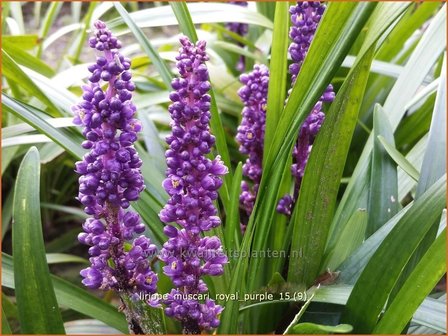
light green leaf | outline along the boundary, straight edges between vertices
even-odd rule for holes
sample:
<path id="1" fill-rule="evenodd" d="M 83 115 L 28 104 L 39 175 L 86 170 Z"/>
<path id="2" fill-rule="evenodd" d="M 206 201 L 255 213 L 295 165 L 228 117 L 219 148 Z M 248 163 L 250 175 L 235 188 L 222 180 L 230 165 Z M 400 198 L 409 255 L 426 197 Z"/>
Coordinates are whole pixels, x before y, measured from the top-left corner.
<path id="1" fill-rule="evenodd" d="M 31 96 L 35 97 L 45 104 L 50 110 L 52 115 L 56 116 L 61 114 L 58 109 L 49 98 L 36 84 L 18 65 L 10 55 L 2 48 L 2 65 L 3 75 L 8 78 L 19 84 L 20 84 L 21 88 L 25 89 Z"/>
<path id="2" fill-rule="evenodd" d="M 88 264 L 89 262 L 88 260 L 74 255 L 59 253 L 49 253 L 45 255 L 48 264 L 70 263 L 81 263 Z"/>
<path id="3" fill-rule="evenodd" d="M 40 170 L 39 153 L 34 146 L 26 154 L 19 169 L 16 182 L 14 198 L 13 215 L 13 254 L 15 263 L 14 280 L 17 285 L 15 289 L 20 325 L 22 333 L 31 334 L 61 334 L 65 333 L 62 320 L 51 281 L 48 266 L 46 262 L 42 230 L 39 193 L 40 189 Z"/>
<path id="4" fill-rule="evenodd" d="M 194 24 L 186 2 L 184 1 L 180 1 L 178 2 L 170 2 L 170 5 L 176 17 L 176 19 L 179 24 L 180 29 L 194 44 L 198 39 L 198 38 Z"/>
<path id="5" fill-rule="evenodd" d="M 215 41 L 209 44 L 211 48 L 219 48 L 230 52 L 250 58 L 254 59 L 260 63 L 266 63 L 266 59 L 263 55 L 254 53 L 249 51 L 242 47 L 236 45 L 232 43 L 223 41 Z"/>
<path id="6" fill-rule="evenodd" d="M 81 142 L 81 137 L 73 134 L 64 129 L 55 128 L 46 120 L 42 118 L 43 112 L 29 105 L 27 105 L 4 94 L 2 94 L 2 103 L 6 111 L 10 112 L 28 123 L 36 129 L 47 136 L 55 142 L 59 144 L 75 157 L 80 159 L 83 155 L 85 151 L 80 147 Z"/>
<path id="7" fill-rule="evenodd" d="M 313 299 L 314 296 L 316 291 L 314 291 L 308 298 L 307 300 L 300 309 L 291 322 L 285 330 L 283 334 L 283 335 L 290 334 L 294 334 L 295 332 L 295 327 L 297 327 L 297 323 L 303 315 Z"/>
<path id="8" fill-rule="evenodd" d="M 337 282 L 351 285 L 355 283 L 371 257 L 385 238 L 396 225 L 406 212 L 409 210 L 413 203 L 410 203 L 393 217 L 384 225 L 372 235 L 364 241 L 362 245 L 356 250 L 337 268 L 341 272 Z M 347 224 L 346 229 L 350 228 Z"/>
<path id="9" fill-rule="evenodd" d="M 315 141 L 309 158 L 306 167 L 300 190 L 298 201 L 291 218 L 290 225 L 294 225 L 291 243 L 291 255 L 289 263 L 288 280 L 303 285 L 310 286 L 316 278 L 321 267 L 322 259 L 335 206 L 344 165 L 349 149 L 361 102 L 358 98 L 363 95 L 369 74 L 370 65 L 373 58 L 373 48 L 372 48 L 345 81 L 330 109 Z"/>
<path id="10" fill-rule="evenodd" d="M 270 29 L 274 28 L 271 20 L 260 14 L 245 7 L 224 3 L 188 3 L 187 7 L 191 17 L 192 24 L 228 22 L 230 18 L 230 21 L 258 25 Z M 137 11 L 130 14 L 131 17 L 140 28 L 176 25 L 180 23 L 176 18 L 171 6 L 159 6 L 161 7 L 150 8 Z M 123 24 L 123 21 L 120 17 L 107 22 L 109 28 L 115 28 Z M 177 5 L 179 10 L 185 14 L 185 10 L 180 8 L 185 5 Z M 189 36 L 185 30 L 184 33 L 194 40 L 194 35 Z M 170 5 L 175 4 L 179 2 L 170 2 Z M 190 27 L 189 31 L 194 34 L 189 23 Z"/>
<path id="11" fill-rule="evenodd" d="M 376 104 L 374 112 L 373 119 L 374 126 L 373 130 L 374 140 L 374 144 L 370 174 L 370 183 L 368 205 L 368 222 L 366 236 L 367 238 L 374 233 L 392 217 L 396 214 L 399 208 L 398 198 L 397 168 L 395 163 L 389 156 L 378 139 L 379 135 L 385 137 L 387 141 L 394 145 L 394 136 L 387 116 L 380 105 Z"/>
<path id="12" fill-rule="evenodd" d="M 156 50 L 140 28 L 136 24 L 132 19 L 129 14 L 123 6 L 118 2 L 113 2 L 116 9 L 138 41 L 140 46 L 143 50 L 149 57 L 161 76 L 167 88 L 171 88 L 171 81 L 173 77 L 170 68 L 166 65 L 165 61 L 161 58 Z"/>
<path id="13" fill-rule="evenodd" d="M 2 46 L 6 52 L 10 55 L 14 55 L 14 61 L 43 75 L 48 77 L 52 77 L 55 73 L 55 72 L 51 67 L 41 60 L 31 55 L 25 51 L 20 47 L 12 42 L 6 41 L 2 41 Z"/>
<path id="14" fill-rule="evenodd" d="M 421 177 L 417 186 L 416 197 L 418 197 L 442 176 L 446 171 L 446 160 L 444 159 L 446 152 L 446 125 L 447 121 L 446 116 L 446 56 L 445 56 L 438 90 L 430 129 L 426 152 L 423 161 L 421 172 Z"/>
<path id="15" fill-rule="evenodd" d="M 90 294 L 85 290 L 78 287 L 56 276 L 51 275 L 51 278 L 58 303 L 62 306 L 69 308 L 98 320 L 102 321 L 108 325 L 126 334 L 128 333 L 127 323 L 123 314 L 119 313 L 117 309 L 109 304 Z M 12 257 L 4 253 L 2 255 L 2 286 L 15 289 L 14 274 L 14 267 Z"/>
<path id="16" fill-rule="evenodd" d="M 40 147 L 40 160 L 42 164 L 46 164 L 53 161 L 57 157 L 65 152 L 65 149 L 58 145 L 58 144 L 51 142 L 52 143 L 47 143 Z"/>
<path id="17" fill-rule="evenodd" d="M 408 153 L 406 156 L 407 161 L 409 161 L 416 169 L 420 169 L 421 167 L 428 137 L 428 133 L 422 137 Z M 414 191 L 414 187 L 416 186 L 416 182 L 406 173 L 399 167 L 398 171 L 399 199 L 402 200 L 408 195 Z"/>
<path id="18" fill-rule="evenodd" d="M 242 171 L 242 164 L 243 163 L 239 162 L 234 175 L 230 191 L 230 200 L 228 212 L 226 215 L 226 220 L 224 229 L 225 241 L 225 246 L 228 251 L 235 251 L 239 248 L 241 237 L 240 222 L 240 218 L 239 214 L 240 210 L 239 205 L 239 197 L 241 189 Z"/>
<path id="19" fill-rule="evenodd" d="M 328 269 L 331 271 L 338 269 L 339 265 L 347 259 L 363 242 L 368 220 L 368 214 L 366 209 L 358 209 L 350 218 L 345 230 L 341 232 L 340 241 L 343 242 L 342 246 L 336 249 L 335 246 L 326 253 L 325 260 L 322 264 L 320 272 L 321 273 Z"/>
<path id="20" fill-rule="evenodd" d="M 296 83 L 306 83 L 306 85 L 295 85 L 282 114 L 270 149 L 266 148 L 264 154 L 272 156 L 263 167 L 263 175 L 253 213 L 247 227 L 246 234 L 257 231 L 252 244 L 252 250 L 258 251 L 266 249 L 267 238 L 270 231 L 273 217 L 279 197 L 279 192 L 284 170 L 276 167 L 285 167 L 291 155 L 292 149 L 298 133 L 300 125 L 328 84 L 336 69 L 341 64 L 351 45 L 371 13 L 375 4 L 349 4 L 331 3 L 325 13 L 300 72 Z M 254 258 L 251 262 L 248 273 L 250 290 L 255 290 L 259 288 L 263 279 L 263 275 L 259 266 L 260 258 Z"/>
<path id="21" fill-rule="evenodd" d="M 381 144 L 393 160 L 411 177 L 416 181 L 418 181 L 420 173 L 418 171 L 394 146 L 394 145 L 388 142 L 383 136 L 379 135 L 377 138 Z"/>
<path id="22" fill-rule="evenodd" d="M 427 251 L 401 288 L 373 331 L 376 334 L 400 334 L 411 318 L 418 307 L 433 289 L 446 272 L 446 228 L 443 231 Z"/>
<path id="23" fill-rule="evenodd" d="M 29 50 L 33 49 L 36 45 L 40 43 L 37 35 L 3 35 L 2 38 L 2 44 L 7 44 L 14 45 L 17 49 L 22 50 Z"/>
<path id="24" fill-rule="evenodd" d="M 40 38 L 44 40 L 47 36 L 62 7 L 63 3 L 59 2 L 51 2 L 48 8 L 44 19 L 42 22 L 42 26 L 40 30 Z M 41 57 L 43 49 L 43 44 L 40 44 L 38 48 L 36 56 L 39 58 Z"/>
<path id="25" fill-rule="evenodd" d="M 446 54 L 443 60 L 442 73 L 433 114 L 426 152 L 423 161 L 420 178 L 417 187 L 415 198 L 419 199 L 424 192 L 443 175 L 446 174 L 446 160 L 443 158 L 446 152 L 446 68 Z M 412 271 L 429 248 L 436 237 L 437 233 L 439 219 L 435 218 L 432 223 L 432 227 L 426 234 L 424 238 L 419 244 L 411 259 L 396 285 L 391 297 L 394 298 L 397 293 L 410 275 Z"/>
<path id="26" fill-rule="evenodd" d="M 77 38 L 73 45 L 71 49 L 74 49 L 73 60 L 75 61 L 72 63 L 76 64 L 79 62 L 79 58 L 83 50 L 84 46 L 87 36 L 87 31 L 88 27 L 90 27 L 94 11 L 99 3 L 92 1 L 89 5 L 88 9 L 84 17 L 83 22 L 83 26 L 80 34 L 78 34 Z M 78 20 L 74 20 L 74 23 L 80 22 L 79 18 Z M 76 2 L 72 2 L 72 6 L 76 4 Z M 79 6 L 79 10 L 82 8 Z M 81 14 L 79 11 L 79 16 Z"/>
<path id="27" fill-rule="evenodd" d="M 271 20 L 274 20 L 275 13 L 276 7 L 276 2 L 260 2 L 256 1 L 257 11 L 265 16 Z"/>
<path id="28" fill-rule="evenodd" d="M 10 12 L 12 16 L 17 23 L 19 30 L 19 34 L 24 34 L 25 30 L 22 8 L 22 3 L 18 1 L 19 2 L 12 2 L 9 4 Z"/>
<path id="29" fill-rule="evenodd" d="M 395 131 L 405 112 L 406 103 L 412 98 L 425 77 L 445 47 L 445 31 L 446 11 L 443 7 L 429 25 L 422 38 L 409 59 L 402 74 L 397 80 L 394 86 L 390 92 L 384 106 L 384 110 L 389 112 L 388 116 L 393 130 Z M 365 208 L 367 205 L 367 196 L 368 191 L 366 183 L 368 177 L 370 158 L 373 146 L 373 136 L 370 136 L 360 157 L 351 179 L 341 200 L 335 214 L 330 235 L 332 243 L 336 243 L 338 234 L 346 224 L 351 213 L 359 208 Z"/>
<path id="30" fill-rule="evenodd" d="M 414 32 L 418 29 L 432 16 L 436 13 L 440 5 L 434 2 L 427 2 L 423 3 L 414 3 L 410 4 L 406 11 L 394 27 L 392 31 L 382 45 L 375 57 L 377 59 L 391 61 L 396 56 L 399 51 L 403 50 L 405 44 Z"/>
<path id="31" fill-rule="evenodd" d="M 420 197 L 399 221 L 382 243 L 370 260 L 357 281 L 349 298 L 342 320 L 353 325 L 355 333 L 368 333 L 373 330 L 377 322 L 378 317 L 386 302 L 388 297 L 400 275 L 415 250 L 436 219 L 440 216 L 445 205 L 446 193 L 446 174 L 424 194 Z"/>
<path id="32" fill-rule="evenodd" d="M 350 333 L 353 329 L 352 325 L 345 324 L 341 324 L 334 326 L 323 325 L 307 322 L 298 324 L 291 329 L 291 334 L 304 334 L 308 335 L 313 334 L 320 334 L 318 335 L 327 334 L 346 334 Z"/>
<path id="33" fill-rule="evenodd" d="M 288 68 L 288 62 L 287 58 L 288 54 L 289 38 L 289 20 L 285 19 L 288 15 L 289 3 L 280 1 L 276 3 L 273 37 L 272 35 L 272 49 L 271 58 L 269 66 L 269 73 L 270 71 L 267 103 L 265 136 L 264 143 L 264 147 L 267 148 L 271 142 L 275 133 L 285 103 Z M 262 160 L 266 161 L 266 155 Z"/>

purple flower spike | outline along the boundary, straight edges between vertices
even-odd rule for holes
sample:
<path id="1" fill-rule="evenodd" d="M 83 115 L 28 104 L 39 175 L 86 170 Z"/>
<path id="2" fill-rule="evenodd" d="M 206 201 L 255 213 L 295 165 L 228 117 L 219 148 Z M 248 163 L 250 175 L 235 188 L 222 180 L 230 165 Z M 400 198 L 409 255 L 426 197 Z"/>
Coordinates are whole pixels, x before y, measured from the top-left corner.
<path id="1" fill-rule="evenodd" d="M 277 208 L 278 212 L 289 216 L 294 204 L 297 199 L 306 164 L 315 138 L 325 118 L 325 114 L 322 111 L 322 102 L 333 102 L 335 95 L 331 83 L 327 88 L 306 119 L 301 127 L 296 145 L 293 152 L 293 164 L 291 168 L 292 175 L 296 178 L 293 198 L 289 195 L 284 196 L 279 202 Z M 296 80 L 315 33 L 318 25 L 325 10 L 325 5 L 319 2 L 314 2 L 306 1 L 304 2 L 298 2 L 297 5 L 290 7 L 291 20 L 292 24 L 289 35 L 292 41 L 289 50 L 292 62 L 289 68 L 292 81 L 292 86 L 296 85 Z"/>
<path id="2" fill-rule="evenodd" d="M 236 138 L 240 145 L 239 149 L 241 153 L 249 155 L 243 167 L 243 173 L 252 183 L 251 187 L 247 181 L 242 181 L 242 192 L 240 196 L 240 203 L 248 218 L 252 212 L 262 174 L 263 146 L 264 140 L 266 112 L 267 97 L 269 78 L 269 69 L 264 65 L 255 65 L 254 70 L 250 73 L 241 75 L 240 80 L 244 85 L 238 92 L 240 98 L 244 105 L 241 124 L 238 128 L 238 132 Z M 242 223 L 242 230 L 246 226 Z"/>
<path id="3" fill-rule="evenodd" d="M 98 52 L 97 62 L 88 67 L 91 74 L 88 85 L 83 87 L 83 100 L 73 108 L 75 114 L 74 123 L 83 126 L 83 134 L 86 139 L 81 146 L 90 151 L 76 165 L 76 172 L 80 174 L 78 199 L 85 207 L 85 212 L 93 217 L 87 219 L 83 225 L 84 232 L 79 234 L 79 242 L 91 246 L 89 250 L 91 266 L 81 271 L 84 285 L 92 289 L 115 290 L 121 292 L 151 294 L 156 292 L 157 276 L 151 269 L 148 258 L 156 254 L 156 248 L 145 235 L 134 238 L 146 229 L 137 213 L 129 210 L 130 202 L 138 199 L 145 186 L 140 170 L 142 163 L 133 145 L 141 128 L 140 123 L 134 116 L 136 108 L 131 101 L 131 92 L 135 87 L 131 80 L 130 67 L 131 61 L 120 54 L 118 50 L 122 44 L 111 33 L 103 22 L 96 20 L 94 34 L 89 40 L 89 45 Z M 101 88 L 106 81 L 106 89 Z"/>
<path id="4" fill-rule="evenodd" d="M 289 48 L 289 52 L 293 61 L 289 68 L 289 72 L 291 73 L 293 82 L 294 82 L 299 72 L 317 28 L 318 25 L 325 10 L 325 6 L 319 2 L 306 1 L 302 2 L 297 2 L 297 6 L 291 6 L 289 11 L 291 15 L 291 22 L 292 24 L 289 35 L 292 41 Z"/>
<path id="5" fill-rule="evenodd" d="M 182 46 L 176 59 L 180 76 L 172 81 L 173 91 L 170 95 L 171 103 L 169 110 L 172 120 L 171 124 L 172 134 L 166 138 L 169 148 L 166 152 L 167 172 L 163 186 L 171 198 L 160 213 L 160 219 L 166 223 L 178 223 L 180 229 L 172 225 L 165 226 L 164 232 L 169 238 L 163 247 L 160 258 L 166 265 L 163 269 L 164 273 L 170 277 L 175 287 L 164 302 L 166 306 L 165 314 L 182 322 L 184 333 L 196 333 L 215 328 L 219 325 L 218 316 L 223 309 L 212 300 L 207 300 L 202 304 L 199 295 L 208 291 L 207 285 L 201 278 L 205 276 L 217 276 L 222 274 L 227 258 L 223 252 L 220 240 L 214 236 L 203 237 L 204 232 L 220 225 L 220 220 L 213 202 L 218 196 L 218 190 L 222 184 L 221 176 L 227 173 L 227 168 L 218 157 L 213 160 L 206 158 L 215 142 L 215 137 L 210 134 L 209 123 L 211 117 L 208 72 L 205 63 L 208 59 L 205 41 L 200 41 L 195 45 L 190 42 L 187 37 L 182 37 L 180 41 Z"/>

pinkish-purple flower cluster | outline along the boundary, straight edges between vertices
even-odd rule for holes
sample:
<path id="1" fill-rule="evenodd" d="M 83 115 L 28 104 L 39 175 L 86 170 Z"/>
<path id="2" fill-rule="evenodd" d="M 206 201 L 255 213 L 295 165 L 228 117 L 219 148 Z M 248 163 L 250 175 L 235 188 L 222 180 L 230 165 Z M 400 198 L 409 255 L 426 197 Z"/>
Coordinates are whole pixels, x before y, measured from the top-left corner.
<path id="1" fill-rule="evenodd" d="M 228 30 L 241 36 L 243 36 L 247 35 L 249 27 L 248 24 L 236 22 L 229 22 L 225 24 Z M 236 66 L 237 71 L 244 71 L 245 67 L 245 60 L 244 56 L 240 56 L 240 57 Z M 249 2 L 245 1 L 230 1 L 227 3 L 237 5 L 243 7 L 247 7 Z M 238 44 L 239 46 L 243 46 L 243 44 L 239 43 Z"/>
<path id="2" fill-rule="evenodd" d="M 295 178 L 294 196 L 286 195 L 278 202 L 277 211 L 289 216 L 292 208 L 297 198 L 304 172 L 314 140 L 325 118 L 325 114 L 321 111 L 323 102 L 333 102 L 335 95 L 331 83 L 327 88 L 306 119 L 301 127 L 296 145 L 293 152 L 293 164 L 291 168 L 292 174 Z M 296 80 L 302 65 L 325 9 L 325 5 L 320 2 L 304 1 L 290 7 L 291 20 L 292 24 L 289 35 L 292 41 L 289 48 L 289 52 L 292 60 L 289 70 L 292 82 L 292 86 L 296 85 Z"/>
<path id="3" fill-rule="evenodd" d="M 238 92 L 240 98 L 244 105 L 242 113 L 242 119 L 236 138 L 240 145 L 239 149 L 241 153 L 246 154 L 248 157 L 243 167 L 243 175 L 248 178 L 251 182 L 243 181 L 241 186 L 242 190 L 240 197 L 241 208 L 245 211 L 245 214 L 248 218 L 252 212 L 262 174 L 263 149 L 265 128 L 267 96 L 269 80 L 269 71 L 266 66 L 256 64 L 252 72 L 240 76 L 240 80 L 243 85 Z M 243 230 L 246 223 L 242 223 Z M 247 218 L 242 221 L 247 221 Z"/>
<path id="4" fill-rule="evenodd" d="M 227 23 L 226 24 L 226 28 L 230 31 L 235 33 L 241 36 L 245 36 L 248 32 L 248 24 L 241 23 L 237 22 L 229 22 Z M 247 7 L 249 2 L 245 1 L 230 1 L 227 3 L 237 5 L 243 7 Z"/>
<path id="5" fill-rule="evenodd" d="M 91 74 L 88 85 L 83 86 L 83 100 L 73 108 L 75 114 L 74 123 L 83 126 L 82 132 L 86 139 L 81 145 L 90 151 L 84 155 L 83 160 L 76 163 L 76 172 L 80 174 L 78 199 L 84 206 L 85 212 L 92 217 L 87 219 L 83 225 L 84 232 L 79 234 L 79 242 L 90 246 L 89 251 L 91 266 L 81 271 L 83 285 L 95 289 L 113 289 L 119 292 L 153 294 L 156 290 L 157 276 L 151 269 L 148 257 L 156 255 L 156 247 L 143 234 L 145 227 L 138 214 L 128 209 L 131 201 L 136 201 L 145 186 L 140 170 L 142 163 L 133 145 L 141 128 L 140 122 L 134 118 L 136 109 L 131 100 L 134 85 L 131 81 L 130 60 L 119 53 L 120 43 L 111 33 L 103 22 L 96 20 L 94 34 L 89 40 L 89 45 L 100 54 L 89 68 Z"/>
<path id="6" fill-rule="evenodd" d="M 205 276 L 217 276 L 222 274 L 228 259 L 223 252 L 220 240 L 215 236 L 203 237 L 203 233 L 221 224 L 214 202 L 218 197 L 218 190 L 222 184 L 221 177 L 229 171 L 218 156 L 213 160 L 206 158 L 215 142 L 215 137 L 210 134 L 209 123 L 211 119 L 208 70 L 205 63 L 208 59 L 205 41 L 200 41 L 195 45 L 189 41 L 187 37 L 182 37 L 177 63 L 180 76 L 172 81 L 173 91 L 170 95 L 171 103 L 169 110 L 172 120 L 171 124 L 172 132 L 166 139 L 170 149 L 166 150 L 167 173 L 163 185 L 170 197 L 167 203 L 160 213 L 160 219 L 167 224 L 163 230 L 169 239 L 163 246 L 160 259 L 165 262 L 164 273 L 170 277 L 175 287 L 171 292 L 168 299 L 164 300 L 166 315 L 181 321 L 185 333 L 199 333 L 204 330 L 216 328 L 219 324 L 218 316 L 223 308 L 210 299 L 203 303 L 199 300 L 195 299 L 194 295 L 207 292 L 207 285 L 201 278 Z M 177 223 L 177 227 L 168 223 Z"/>

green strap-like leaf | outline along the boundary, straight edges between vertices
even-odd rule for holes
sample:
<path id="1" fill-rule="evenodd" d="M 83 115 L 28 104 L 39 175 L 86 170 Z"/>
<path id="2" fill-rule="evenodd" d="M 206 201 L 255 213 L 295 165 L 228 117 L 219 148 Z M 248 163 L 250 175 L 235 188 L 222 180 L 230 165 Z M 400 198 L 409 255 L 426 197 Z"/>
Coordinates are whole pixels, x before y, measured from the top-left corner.
<path id="1" fill-rule="evenodd" d="M 445 55 L 441 73 L 440 82 L 438 89 L 433 113 L 426 152 L 423 161 L 421 172 L 421 177 L 418 184 L 416 192 L 416 197 L 419 197 L 425 191 L 446 172 L 446 160 L 444 159 L 446 152 L 446 124 L 447 120 L 446 113 L 446 59 Z"/>
<path id="2" fill-rule="evenodd" d="M 63 147 L 76 158 L 81 158 L 85 152 L 81 147 L 81 137 L 70 133 L 67 130 L 56 128 L 49 124 L 46 120 L 41 117 L 43 112 L 29 105 L 23 103 L 2 93 L 2 103 L 5 108 L 5 110 L 20 118 L 35 128 L 35 129 L 44 134 Z"/>
<path id="3" fill-rule="evenodd" d="M 240 162 L 236 168 L 231 188 L 230 195 L 230 200 L 228 212 L 226 215 L 226 220 L 224 230 L 225 242 L 225 246 L 228 251 L 236 251 L 239 246 L 241 237 L 240 222 L 239 196 L 241 191 L 242 169 L 242 163 Z"/>
<path id="4" fill-rule="evenodd" d="M 417 181 L 419 180 L 419 176 L 420 174 L 416 168 L 396 149 L 394 145 L 388 142 L 383 136 L 379 135 L 377 138 L 386 151 L 393 160 L 414 180 Z"/>
<path id="5" fill-rule="evenodd" d="M 429 188 L 427 192 L 420 197 L 399 221 L 379 247 L 368 263 L 355 285 L 347 303 L 342 320 L 353 325 L 355 333 L 371 333 L 377 322 L 378 317 L 384 306 L 396 282 L 415 250 L 435 221 L 440 216 L 445 205 L 446 195 L 446 174 Z"/>
<path id="6" fill-rule="evenodd" d="M 437 180 L 446 173 L 446 162 L 445 158 L 446 148 L 446 61 L 446 54 L 443 60 L 442 72 L 432 119 L 427 146 L 423 160 L 420 178 L 417 187 L 415 199 L 417 199 Z M 427 232 L 425 238 L 420 242 L 419 246 L 412 256 L 411 261 L 407 264 L 405 269 L 395 287 L 395 289 L 391 296 L 393 298 L 423 256 L 436 238 L 437 234 L 439 218 L 434 218 L 431 229 Z"/>
<path id="7" fill-rule="evenodd" d="M 15 291 L 19 315 L 21 331 L 26 334 L 61 334 L 65 333 L 62 320 L 51 281 L 48 265 L 46 261 L 40 210 L 40 167 L 39 154 L 36 148 L 32 147 L 25 156 L 19 169 L 16 182 L 14 198 L 13 215 L 13 252 L 15 267 L 14 277 L 16 285 Z"/>
<path id="8" fill-rule="evenodd" d="M 170 68 L 166 65 L 165 61 L 161 58 L 149 40 L 143 32 L 135 23 L 131 18 L 125 8 L 118 2 L 113 2 L 116 9 L 138 41 L 140 46 L 150 59 L 161 76 L 167 88 L 171 88 L 171 81 L 173 77 Z"/>
<path id="9" fill-rule="evenodd" d="M 14 45 L 17 49 L 22 50 L 30 50 L 34 48 L 39 42 L 39 38 L 38 35 L 3 35 L 2 38 L 2 44 L 9 44 Z M 54 74 L 54 70 L 52 70 L 53 72 Z"/>
<path id="10" fill-rule="evenodd" d="M 400 334 L 419 306 L 436 285 L 446 272 L 446 229 L 444 229 L 422 258 L 407 280 L 399 291 L 390 305 L 373 331 L 376 334 Z"/>
<path id="11" fill-rule="evenodd" d="M 392 130 L 386 114 L 378 103 L 375 107 L 373 119 L 374 148 L 371 158 L 372 160 L 370 169 L 370 183 L 368 205 L 367 209 L 368 213 L 368 221 L 366 237 L 370 236 L 375 232 L 391 218 L 396 214 L 399 208 L 398 203 L 398 194 L 397 167 L 394 161 L 390 158 L 377 137 L 381 136 L 385 137 L 388 141 L 394 145 L 394 138 Z"/>
<path id="12" fill-rule="evenodd" d="M 2 335 L 7 335 L 12 334 L 11 328 L 10 328 L 8 320 L 4 311 L 3 306 L 2 308 L 2 326 L 1 331 L 2 329 Z"/>
<path id="13" fill-rule="evenodd" d="M 44 19 L 42 22 L 42 26 L 40 30 L 40 38 L 44 40 L 47 36 L 62 7 L 63 3 L 57 2 L 52 2 L 48 8 Z M 36 56 L 40 59 L 42 54 L 43 48 L 43 44 L 41 43 L 38 48 Z"/>
<path id="14" fill-rule="evenodd" d="M 8 78 L 17 83 L 24 89 L 32 96 L 38 99 L 48 107 L 51 112 L 52 116 L 58 116 L 61 114 L 57 107 L 53 103 L 48 97 L 36 84 L 18 65 L 5 49 L 2 49 L 2 65 L 3 75 Z"/>
<path id="15" fill-rule="evenodd" d="M 163 6 L 144 9 L 130 13 L 131 17 L 140 28 L 151 27 L 157 27 L 174 25 L 184 23 L 177 20 L 176 15 L 183 15 L 182 20 L 187 16 L 191 16 L 191 20 L 193 24 L 210 23 L 216 23 L 232 21 L 265 27 L 269 29 L 273 27 L 272 21 L 255 11 L 244 7 L 231 4 L 211 2 L 194 3 L 190 2 L 186 5 L 178 5 L 178 13 L 173 16 L 173 5 L 181 2 L 170 2 L 170 6 Z M 123 19 L 119 17 L 106 23 L 114 31 L 118 26 L 122 27 Z M 191 24 L 184 22 L 190 26 L 190 30 L 181 29 L 184 34 L 195 40 Z M 185 7 L 187 7 L 190 14 L 186 14 Z M 187 34 L 189 31 L 191 35 Z"/>
<path id="16" fill-rule="evenodd" d="M 346 55 L 350 47 L 375 7 L 375 3 L 335 3 L 329 4 L 315 35 L 294 86 L 281 116 L 272 142 L 269 147 L 265 149 L 266 161 L 264 161 L 267 167 L 271 165 L 283 144 L 291 142 L 297 137 L 299 127 L 328 84 Z"/>
<path id="17" fill-rule="evenodd" d="M 340 239 L 344 244 L 336 249 L 335 246 L 326 253 L 325 258 L 319 273 L 323 273 L 328 269 L 332 271 L 337 270 L 341 263 L 345 261 L 363 242 L 365 235 L 365 231 L 367 226 L 368 218 L 367 209 L 357 209 L 350 218 L 349 222 L 341 234 Z"/>
<path id="18" fill-rule="evenodd" d="M 265 250 L 268 234 L 273 223 L 272 219 L 274 215 L 278 200 L 282 195 L 278 195 L 284 171 L 277 167 L 285 167 L 290 157 L 294 143 L 297 138 L 300 125 L 328 84 L 333 76 L 334 72 L 342 62 L 350 46 L 359 33 L 376 4 L 334 3 L 330 4 L 323 17 L 312 43 L 296 83 L 302 83 L 302 85 L 295 85 L 282 114 L 270 149 L 266 148 L 264 154 L 272 156 L 263 167 L 263 175 L 253 213 L 249 222 L 246 233 L 257 230 L 252 247 L 255 251 Z M 257 290 L 263 277 L 260 267 L 260 258 L 254 258 L 251 262 L 248 274 L 249 280 L 249 290 Z"/>
<path id="19" fill-rule="evenodd" d="M 358 98 L 363 96 L 370 70 L 374 48 L 369 51 L 349 76 L 341 88 L 327 115 L 323 125 L 316 139 L 309 159 L 305 171 L 298 200 L 289 225 L 294 225 L 291 243 L 291 250 L 288 273 L 288 280 L 303 285 L 310 286 L 316 278 L 320 269 L 330 226 L 333 216 L 342 173 L 356 124 L 361 101 Z"/>
<path id="20" fill-rule="evenodd" d="M 80 56 L 85 46 L 85 42 L 87 37 L 87 33 L 90 28 L 93 14 L 95 9 L 97 8 L 98 2 L 92 0 L 89 4 L 88 9 L 83 19 L 83 26 L 81 31 L 78 35 L 75 42 L 72 47 L 70 51 L 74 50 L 73 51 L 73 63 L 78 65 Z M 73 22 L 77 23 L 80 21 L 79 19 Z M 74 1 L 72 4 L 73 5 L 77 4 Z"/>
<path id="21" fill-rule="evenodd" d="M 291 322 L 285 330 L 283 334 L 294 334 L 295 332 L 294 327 L 295 327 L 297 323 L 303 315 L 313 299 L 315 294 L 315 290 L 308 298 L 299 311 L 295 316 Z"/>
<path id="22" fill-rule="evenodd" d="M 395 131 L 405 112 L 407 102 L 414 96 L 416 91 L 429 71 L 433 66 L 440 54 L 445 48 L 445 43 L 441 43 L 445 38 L 446 8 L 442 8 L 431 22 L 424 34 L 418 45 L 407 62 L 403 72 L 397 80 L 384 105 L 384 110 L 388 112 L 388 116 L 393 130 Z M 370 157 L 373 146 L 373 136 L 371 136 L 367 142 L 361 155 L 347 187 L 337 209 L 332 225 L 331 242 L 337 245 L 338 232 L 342 231 L 348 220 L 351 213 L 357 209 L 366 207 L 368 190 L 366 183 L 368 179 L 369 171 Z"/>
<path id="23" fill-rule="evenodd" d="M 179 24 L 180 29 L 194 44 L 198 39 L 196 30 L 192 20 L 191 15 L 188 9 L 187 5 L 185 1 L 171 2 L 169 3 L 174 13 Z"/>
<path id="24" fill-rule="evenodd" d="M 362 245 L 349 256 L 337 269 L 340 273 L 338 279 L 338 283 L 354 285 L 368 262 L 371 257 L 385 238 L 395 226 L 405 213 L 409 210 L 413 203 L 412 202 L 399 212 L 377 231 L 362 243 Z M 349 223 L 345 228 L 348 230 L 350 229 Z"/>
<path id="25" fill-rule="evenodd" d="M 75 255 L 60 253 L 47 253 L 46 255 L 46 259 L 48 264 L 69 263 L 82 263 L 86 264 L 90 262 L 88 260 Z"/>
<path id="26" fill-rule="evenodd" d="M 35 57 L 27 52 L 22 48 L 15 43 L 7 40 L 2 41 L 2 45 L 5 51 L 10 55 L 14 55 L 14 61 L 43 75 L 48 77 L 52 77 L 55 73 L 55 72 L 51 67 L 41 60 Z"/>
<path id="27" fill-rule="evenodd" d="M 308 335 L 312 334 L 316 334 L 320 335 L 325 334 L 345 334 L 350 333 L 354 328 L 350 325 L 346 324 L 342 324 L 334 326 L 330 326 L 317 324 L 313 323 L 305 322 L 306 323 L 301 323 L 292 328 L 291 333 L 294 334 L 304 334 Z"/>
<path id="28" fill-rule="evenodd" d="M 286 91 L 288 68 L 288 47 L 290 42 L 288 33 L 289 29 L 288 11 L 289 7 L 289 3 L 280 1 L 276 3 L 274 26 L 273 34 L 272 38 L 271 59 L 269 67 L 270 72 L 267 105 L 266 116 L 266 125 L 265 132 L 264 147 L 268 148 L 275 133 L 276 128 L 285 104 Z"/>
<path id="29" fill-rule="evenodd" d="M 126 321 L 123 314 L 119 313 L 117 309 L 109 304 L 90 294 L 84 289 L 78 287 L 56 276 L 51 275 L 51 278 L 58 303 L 62 306 L 69 308 L 103 322 L 110 326 L 115 328 L 126 334 L 129 332 Z M 14 272 L 14 267 L 12 257 L 4 253 L 2 255 L 2 286 L 15 289 Z"/>
<path id="30" fill-rule="evenodd" d="M 257 11 L 265 16 L 271 20 L 275 20 L 274 19 L 276 8 L 276 2 L 271 2 L 265 1 L 267 2 L 258 1 L 256 2 L 257 10 Z"/>

